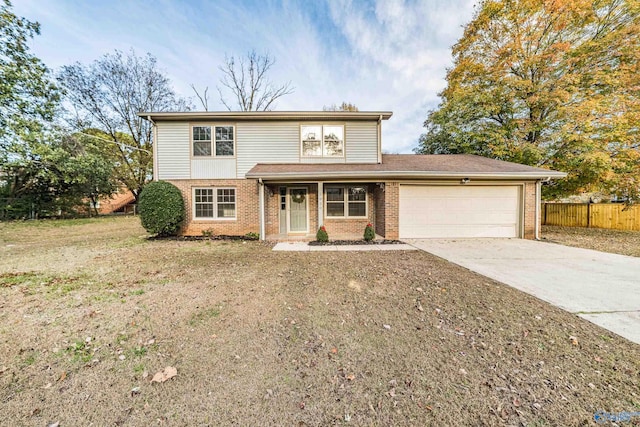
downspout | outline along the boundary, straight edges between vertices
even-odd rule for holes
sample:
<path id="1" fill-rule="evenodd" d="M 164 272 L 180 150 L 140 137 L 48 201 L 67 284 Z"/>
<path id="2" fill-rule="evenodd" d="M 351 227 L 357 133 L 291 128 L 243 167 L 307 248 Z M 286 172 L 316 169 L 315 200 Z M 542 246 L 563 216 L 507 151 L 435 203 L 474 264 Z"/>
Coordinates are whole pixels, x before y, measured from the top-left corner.
<path id="1" fill-rule="evenodd" d="M 157 126 L 149 114 L 146 119 L 152 124 L 153 140 L 153 180 L 158 182 L 158 168 L 157 149 L 158 151 L 157 142 Z"/>
<path id="2" fill-rule="evenodd" d="M 381 124 L 383 117 L 384 116 L 380 115 L 377 122 L 377 126 L 378 152 L 378 164 L 382 164 L 382 159 L 381 138 Z"/>
<path id="3" fill-rule="evenodd" d="M 264 209 L 265 205 L 264 190 L 264 184 L 261 177 L 258 181 L 259 185 L 259 215 L 260 221 L 259 240 L 266 240 L 265 231 L 265 213 Z"/>

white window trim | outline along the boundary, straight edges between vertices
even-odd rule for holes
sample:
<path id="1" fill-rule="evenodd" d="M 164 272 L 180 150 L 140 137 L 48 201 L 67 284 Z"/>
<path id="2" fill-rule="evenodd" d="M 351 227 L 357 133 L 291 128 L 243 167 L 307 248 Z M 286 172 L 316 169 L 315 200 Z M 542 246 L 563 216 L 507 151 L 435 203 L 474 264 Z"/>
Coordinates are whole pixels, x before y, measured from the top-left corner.
<path id="1" fill-rule="evenodd" d="M 237 217 L 238 203 L 237 188 L 233 187 L 192 187 L 192 217 L 193 221 L 236 221 Z M 213 208 L 214 215 L 217 215 L 217 208 L 218 204 L 217 197 L 217 190 L 234 190 L 235 201 L 234 203 L 235 209 L 235 213 L 234 217 L 196 217 L 196 190 L 214 190 L 214 202 L 213 200 L 214 210 Z"/>
<path id="2" fill-rule="evenodd" d="M 232 159 L 236 158 L 237 146 L 237 140 L 236 125 L 229 123 L 190 123 L 190 143 L 191 159 L 210 159 L 214 158 L 227 159 Z M 233 155 L 216 155 L 216 149 L 215 128 L 217 127 L 232 127 L 234 136 L 233 141 Z M 202 156 L 194 154 L 194 135 L 193 131 L 194 127 L 211 127 L 211 155 Z"/>
<path id="3" fill-rule="evenodd" d="M 342 185 L 331 185 L 325 184 L 323 189 L 324 195 L 324 220 L 339 219 L 364 219 L 369 217 L 369 190 L 367 185 L 350 184 Z M 348 187 L 363 187 L 365 190 L 365 216 L 348 216 Z M 329 216 L 327 206 L 328 203 L 344 203 L 344 211 L 345 215 L 341 216 Z M 330 188 L 343 188 L 343 202 L 335 201 L 328 201 L 327 192 Z M 353 202 L 350 203 L 363 203 L 361 202 Z"/>
<path id="4" fill-rule="evenodd" d="M 300 125 L 299 130 L 299 137 L 300 157 L 305 158 L 313 159 L 326 158 L 330 159 L 333 158 L 339 159 L 341 158 L 345 158 L 346 154 L 346 127 L 344 123 L 339 123 L 335 124 L 329 123 L 305 123 Z M 342 141 L 343 145 L 342 156 L 329 156 L 324 154 L 324 126 L 329 126 L 342 127 L 343 131 L 342 133 L 343 137 Z M 304 152 L 302 134 L 302 128 L 307 126 L 319 126 L 321 129 L 320 145 L 321 155 L 305 155 Z"/>

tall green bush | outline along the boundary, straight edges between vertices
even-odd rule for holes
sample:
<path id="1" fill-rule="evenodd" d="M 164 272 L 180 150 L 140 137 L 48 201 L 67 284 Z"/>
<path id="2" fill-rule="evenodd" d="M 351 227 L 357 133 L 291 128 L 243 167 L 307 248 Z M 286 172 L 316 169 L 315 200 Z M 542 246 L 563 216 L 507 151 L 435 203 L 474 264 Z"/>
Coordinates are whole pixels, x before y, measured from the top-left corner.
<path id="1" fill-rule="evenodd" d="M 181 191 L 172 184 L 165 181 L 157 181 L 147 184 L 139 195 L 138 206 L 143 227 L 150 233 L 162 236 L 173 235 L 177 234 L 185 218 L 185 209 L 184 202 Z"/>

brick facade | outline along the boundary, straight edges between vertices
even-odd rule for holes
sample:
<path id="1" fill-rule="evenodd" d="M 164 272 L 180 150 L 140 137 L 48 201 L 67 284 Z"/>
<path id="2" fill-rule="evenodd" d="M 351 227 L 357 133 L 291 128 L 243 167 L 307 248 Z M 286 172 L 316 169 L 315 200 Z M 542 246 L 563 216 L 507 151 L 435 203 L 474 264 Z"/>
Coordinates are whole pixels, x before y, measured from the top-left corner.
<path id="1" fill-rule="evenodd" d="M 194 180 L 170 180 L 170 182 L 181 190 L 185 201 L 186 219 L 181 234 L 189 236 L 198 236 L 210 232 L 216 235 L 244 235 L 250 232 L 259 233 L 259 202 L 258 181 L 254 179 L 228 179 Z M 215 188 L 217 187 L 236 188 L 236 218 L 215 220 L 194 218 L 193 209 L 193 188 Z"/>
<path id="2" fill-rule="evenodd" d="M 241 179 L 215 180 L 173 180 L 169 181 L 180 189 L 185 200 L 187 220 L 181 232 L 184 235 L 196 236 L 211 232 L 215 235 L 244 235 L 251 232 L 258 233 L 260 229 L 259 200 L 259 185 L 256 179 Z M 372 183 L 367 186 L 367 218 L 356 219 L 324 217 L 324 224 L 331 239 L 361 239 L 367 223 L 373 223 L 377 234 L 389 239 L 399 239 L 399 191 L 400 183 L 395 181 L 384 182 L 384 187 Z M 313 239 L 319 226 L 318 215 L 318 184 L 284 185 L 270 184 L 265 186 L 265 230 L 267 236 L 286 238 L 287 234 L 280 234 L 280 187 L 306 188 L 308 193 L 308 233 L 301 233 L 296 235 Z M 193 188 L 215 188 L 218 187 L 236 188 L 236 218 L 232 220 L 224 220 L 194 219 L 193 214 Z M 536 202 L 536 182 L 525 182 L 523 188 L 524 205 L 523 221 L 524 239 L 535 239 Z"/>
<path id="3" fill-rule="evenodd" d="M 524 185 L 524 213 L 523 218 L 524 224 L 524 233 L 523 238 L 531 240 L 535 238 L 536 204 L 537 204 L 536 191 L 536 182 L 526 182 Z"/>
<path id="4" fill-rule="evenodd" d="M 384 189 L 382 186 L 376 185 L 373 192 L 373 197 L 375 205 L 375 211 L 374 224 L 375 230 L 377 235 L 385 236 L 386 225 L 385 221 L 386 215 L 384 199 Z"/>
<path id="5" fill-rule="evenodd" d="M 385 228 L 385 233 L 384 235 L 386 239 L 396 240 L 399 239 L 399 182 L 385 182 L 384 195 Z"/>

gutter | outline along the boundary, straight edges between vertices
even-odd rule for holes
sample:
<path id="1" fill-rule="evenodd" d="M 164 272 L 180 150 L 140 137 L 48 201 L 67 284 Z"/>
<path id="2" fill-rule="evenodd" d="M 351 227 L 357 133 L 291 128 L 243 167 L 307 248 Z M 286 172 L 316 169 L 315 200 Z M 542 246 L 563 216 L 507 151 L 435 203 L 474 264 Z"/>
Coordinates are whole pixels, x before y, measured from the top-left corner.
<path id="1" fill-rule="evenodd" d="M 457 179 L 465 178 L 474 179 L 513 179 L 548 180 L 552 177 L 562 178 L 567 175 L 558 171 L 551 176 L 548 172 L 544 175 L 525 172 L 519 173 L 515 172 L 489 173 L 451 172 L 429 171 L 334 171 L 332 172 L 287 172 L 266 174 L 254 173 L 250 172 L 246 174 L 246 178 L 275 180 L 282 179 L 300 179 L 363 178 L 379 179 L 387 177 L 400 178 L 409 178 L 413 179 L 426 178 Z"/>

